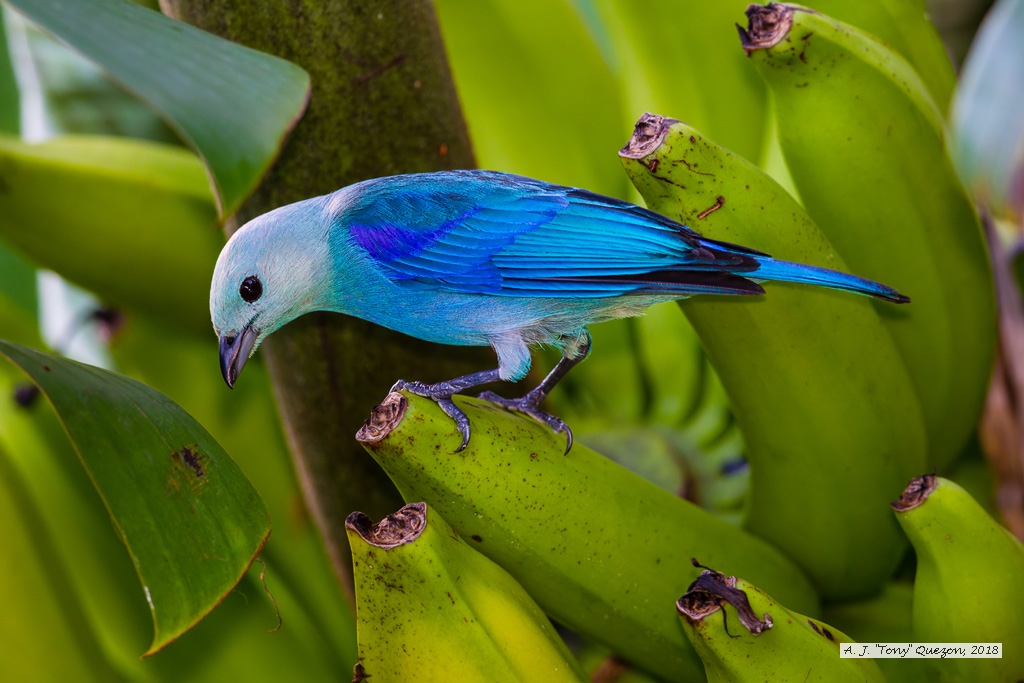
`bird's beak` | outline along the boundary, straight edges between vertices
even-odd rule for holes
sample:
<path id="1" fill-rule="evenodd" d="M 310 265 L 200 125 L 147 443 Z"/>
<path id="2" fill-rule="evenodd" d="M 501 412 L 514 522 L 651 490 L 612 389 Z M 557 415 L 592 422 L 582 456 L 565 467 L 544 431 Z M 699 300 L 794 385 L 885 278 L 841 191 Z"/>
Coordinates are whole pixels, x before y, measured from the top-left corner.
<path id="1" fill-rule="evenodd" d="M 220 365 L 222 374 L 229 388 L 233 388 L 234 384 L 246 363 L 251 353 L 259 334 L 257 330 L 246 324 L 238 336 L 220 336 Z"/>

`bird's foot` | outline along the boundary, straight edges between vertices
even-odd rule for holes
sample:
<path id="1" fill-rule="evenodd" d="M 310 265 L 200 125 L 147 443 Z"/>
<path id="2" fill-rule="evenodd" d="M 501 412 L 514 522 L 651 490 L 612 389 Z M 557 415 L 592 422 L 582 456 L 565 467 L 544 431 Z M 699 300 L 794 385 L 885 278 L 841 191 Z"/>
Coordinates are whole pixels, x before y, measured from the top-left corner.
<path id="1" fill-rule="evenodd" d="M 461 443 L 455 452 L 459 452 L 465 449 L 469 442 L 470 436 L 470 423 L 466 414 L 452 401 L 452 396 L 461 389 L 448 382 L 442 382 L 435 384 L 428 384 L 417 381 L 398 380 L 391 388 L 392 392 L 405 390 L 416 395 L 433 400 L 455 423 L 462 437 Z"/>
<path id="2" fill-rule="evenodd" d="M 572 432 L 568 425 L 560 418 L 540 410 L 539 405 L 544 398 L 542 394 L 531 392 L 518 399 L 510 399 L 502 397 L 490 391 L 479 393 L 478 398 L 483 399 L 509 410 L 519 412 L 529 416 L 538 422 L 549 427 L 556 433 L 565 433 L 567 441 L 565 451 L 567 455 L 573 444 L 573 437 Z"/>

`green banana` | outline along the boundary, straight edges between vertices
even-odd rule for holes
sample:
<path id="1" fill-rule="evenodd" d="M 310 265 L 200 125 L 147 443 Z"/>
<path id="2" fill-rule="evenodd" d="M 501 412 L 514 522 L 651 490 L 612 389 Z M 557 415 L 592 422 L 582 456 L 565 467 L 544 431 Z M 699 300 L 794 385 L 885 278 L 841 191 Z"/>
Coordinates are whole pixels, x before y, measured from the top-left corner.
<path id="1" fill-rule="evenodd" d="M 956 82 L 956 73 L 948 52 L 936 28 L 928 16 L 925 0 L 858 0 L 854 3 L 847 0 L 815 0 L 813 4 L 816 11 L 856 27 L 888 45 L 902 56 L 917 72 L 941 111 L 946 112 L 949 108 Z"/>
<path id="2" fill-rule="evenodd" d="M 909 369 L 925 417 L 932 466 L 946 468 L 967 442 L 983 403 L 995 349 L 995 303 L 991 269 L 976 210 L 955 173 L 945 147 L 943 118 L 919 75 L 893 50 L 857 29 L 802 7 L 773 4 L 748 8 L 749 28 L 741 33 L 745 50 L 772 91 L 783 153 L 804 205 L 854 273 L 886 283 L 911 296 L 913 304 L 897 311 L 887 308 L 879 310 Z"/>
<path id="3" fill-rule="evenodd" d="M 760 151 L 766 130 L 762 123 L 768 106 L 766 89 L 735 49 L 734 17 L 746 7 L 748 0 L 719 0 L 712 2 L 669 0 L 645 0 L 641 7 L 633 0 L 591 0 L 590 4 L 601 20 L 601 28 L 608 33 L 617 64 L 617 74 L 624 102 L 622 123 L 629 123 L 642 111 L 670 111 L 705 131 L 739 153 L 751 157 Z"/>
<path id="4" fill-rule="evenodd" d="M 525 591 L 508 573 L 465 543 L 432 507 L 414 502 L 376 524 L 361 512 L 352 513 L 345 522 L 354 566 L 359 657 L 354 681 L 370 679 L 376 683 L 404 683 L 408 681 L 516 682 L 529 680 L 579 682 L 588 680 L 544 614 Z"/>
<path id="5" fill-rule="evenodd" d="M 861 601 L 829 604 L 823 608 L 823 619 L 851 636 L 855 643 L 912 643 L 911 614 L 914 588 L 909 581 L 891 581 L 886 583 L 879 595 Z M 935 679 L 925 660 L 905 658 L 881 658 L 876 661 L 887 680 L 903 683 L 930 683 Z"/>
<path id="6" fill-rule="evenodd" d="M 754 577 L 806 613 L 818 610 L 815 592 L 798 568 L 771 546 L 577 444 L 566 456 L 563 443 L 541 425 L 477 399 L 455 397 L 473 425 L 473 439 L 463 452 L 452 455 L 461 438 L 451 421 L 432 400 L 393 392 L 377 408 L 356 437 L 394 481 L 405 500 L 425 500 L 451 523 L 460 535 L 514 576 L 550 616 L 584 636 L 608 646 L 630 662 L 669 681 L 686 681 L 700 676 L 701 667 L 670 609 L 692 572 L 688 559 L 695 554 Z"/>
<path id="7" fill-rule="evenodd" d="M 124 305 L 182 329 L 209 336 L 209 281 L 223 238 L 216 228 L 216 212 L 208 180 L 198 157 L 180 148 L 145 141 L 97 136 L 66 136 L 31 145 L 9 137 L 0 137 L 0 173 L 5 191 L 0 192 L 0 238 L 44 267 L 51 268 L 116 305 Z"/>
<path id="8" fill-rule="evenodd" d="M 931 659 L 942 681 L 968 681 L 1015 682 L 1024 679 L 1024 650 L 1021 646 L 1024 622 L 1024 546 L 994 519 L 963 489 L 951 481 L 932 475 L 925 475 L 912 480 L 900 498 L 892 506 L 916 553 L 917 561 L 913 603 L 913 633 L 916 642 L 945 643 L 1002 643 L 1000 659 Z"/>
<path id="9" fill-rule="evenodd" d="M 763 681 L 803 683 L 818 681 L 829 683 L 886 681 L 873 659 L 840 658 L 840 643 L 856 642 L 833 627 L 788 609 L 757 587 L 742 579 L 706 569 L 676 603 L 687 636 L 702 659 L 709 683 L 739 683 Z"/>
<path id="10" fill-rule="evenodd" d="M 745 527 L 783 549 L 806 570 L 826 600 L 850 599 L 875 593 L 899 563 L 906 541 L 884 507 L 908 478 L 925 466 L 925 437 L 919 406 L 903 362 L 872 303 L 864 297 L 799 285 L 768 283 L 765 299 L 741 302 L 717 297 L 695 297 L 681 302 L 728 394 L 746 443 L 751 469 L 751 487 Z M 683 123 L 646 114 L 621 156 L 627 172 L 649 206 L 711 238 L 745 244 L 781 258 L 850 272 L 824 235 L 783 188 L 750 163 L 724 149 Z"/>

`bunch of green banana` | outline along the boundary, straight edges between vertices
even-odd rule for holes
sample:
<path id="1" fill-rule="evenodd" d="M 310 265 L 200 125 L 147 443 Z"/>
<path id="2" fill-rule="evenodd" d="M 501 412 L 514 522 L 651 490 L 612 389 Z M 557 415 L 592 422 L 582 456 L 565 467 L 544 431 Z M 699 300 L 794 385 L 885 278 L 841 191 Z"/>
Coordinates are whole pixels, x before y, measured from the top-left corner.
<path id="1" fill-rule="evenodd" d="M 929 661 L 936 665 L 941 680 L 1008 682 L 1024 680 L 1024 650 L 1021 646 L 1024 621 L 1024 546 L 994 519 L 963 489 L 949 480 L 931 474 L 912 479 L 900 499 L 892 504 L 897 518 L 913 545 L 917 558 L 913 603 L 913 633 L 916 642 L 947 643 L 1002 643 L 1000 659 L 938 659 Z"/>
<path id="2" fill-rule="evenodd" d="M 416 681 L 509 682 L 532 680 L 581 682 L 587 679 L 545 615 L 525 591 L 508 573 L 465 543 L 432 507 L 414 502 L 374 525 L 364 513 L 354 512 L 345 522 L 352 552 L 355 584 L 359 657 L 354 680 L 381 683 Z"/>
<path id="3" fill-rule="evenodd" d="M 913 304 L 897 311 L 889 307 L 878 310 L 901 353 L 915 385 L 928 432 L 931 465 L 944 469 L 963 447 L 973 429 L 985 395 L 995 348 L 995 302 L 990 265 L 976 210 L 956 174 L 945 148 L 943 117 L 920 77 L 897 53 L 860 30 L 799 6 L 775 4 L 748 7 L 749 28 L 742 32 L 744 48 L 772 91 L 783 153 L 804 205 L 854 273 L 891 285 L 912 298 Z"/>
<path id="4" fill-rule="evenodd" d="M 787 552 L 807 571 L 825 598 L 835 600 L 865 596 L 877 591 L 896 567 L 906 543 L 885 507 L 907 479 L 925 466 L 925 437 L 919 406 L 907 370 L 877 311 L 866 297 L 799 285 L 768 283 L 764 300 L 742 302 L 716 297 L 696 297 L 681 302 L 727 392 L 746 441 L 751 470 L 750 496 L 745 526 Z M 850 272 L 824 235 L 786 191 L 757 168 L 680 122 L 645 114 L 628 146 L 620 153 L 627 172 L 649 206 L 711 238 L 745 244 L 780 258 Z"/>
<path id="5" fill-rule="evenodd" d="M 585 363 L 564 379 L 550 399 L 550 410 L 570 423 L 577 439 L 633 471 L 671 491 L 685 496 L 714 512 L 736 512 L 744 497 L 735 493 L 740 489 L 745 492 L 746 471 L 723 471 L 723 467 L 740 461 L 743 442 L 732 416 L 727 399 L 690 323 L 674 303 L 652 307 L 644 316 L 592 328 L 593 344 L 602 351 L 602 363 Z"/>
<path id="6" fill-rule="evenodd" d="M 840 658 L 840 644 L 854 641 L 833 627 L 788 609 L 756 586 L 742 579 L 706 569 L 676 603 L 687 636 L 702 659 L 709 683 L 740 683 L 762 681 L 805 683 L 816 680 L 829 683 L 852 682 L 881 682 L 885 680 L 874 659 Z"/>
<path id="7" fill-rule="evenodd" d="M 694 573 L 689 561 L 694 554 L 752 577 L 803 611 L 816 612 L 817 596 L 798 568 L 772 546 L 630 472 L 579 444 L 564 455 L 564 442 L 537 423 L 476 399 L 455 398 L 472 423 L 473 437 L 465 451 L 454 453 L 461 439 L 452 421 L 431 400 L 393 392 L 378 406 L 356 437 L 394 481 L 405 500 L 425 500 L 448 520 L 463 538 L 511 573 L 549 615 L 584 636 L 608 646 L 631 663 L 669 681 L 687 681 L 700 676 L 701 666 L 673 615 L 672 605 Z"/>

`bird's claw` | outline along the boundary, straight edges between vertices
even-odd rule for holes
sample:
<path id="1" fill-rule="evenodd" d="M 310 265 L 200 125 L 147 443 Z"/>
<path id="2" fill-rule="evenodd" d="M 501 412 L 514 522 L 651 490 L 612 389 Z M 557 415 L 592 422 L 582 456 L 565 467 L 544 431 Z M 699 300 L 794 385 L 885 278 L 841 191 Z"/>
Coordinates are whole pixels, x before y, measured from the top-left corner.
<path id="1" fill-rule="evenodd" d="M 571 429 L 562 419 L 543 411 L 539 409 L 540 398 L 529 393 L 519 399 L 509 399 L 500 396 L 491 391 L 479 393 L 477 397 L 507 409 L 522 413 L 529 416 L 538 422 L 550 428 L 556 433 L 565 433 L 567 441 L 565 451 L 567 455 L 573 444 L 573 437 Z"/>
<path id="2" fill-rule="evenodd" d="M 417 381 L 398 380 L 391 388 L 392 392 L 405 390 L 416 395 L 433 400 L 455 423 L 462 437 L 461 444 L 456 448 L 455 453 L 463 451 L 468 445 L 470 438 L 470 423 L 468 417 L 461 409 L 456 406 L 452 399 L 454 392 L 451 386 L 444 382 L 437 384 L 428 384 Z"/>

